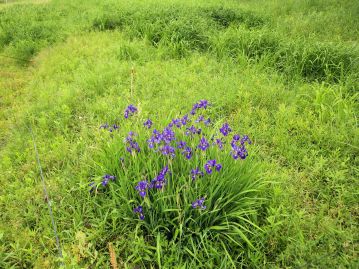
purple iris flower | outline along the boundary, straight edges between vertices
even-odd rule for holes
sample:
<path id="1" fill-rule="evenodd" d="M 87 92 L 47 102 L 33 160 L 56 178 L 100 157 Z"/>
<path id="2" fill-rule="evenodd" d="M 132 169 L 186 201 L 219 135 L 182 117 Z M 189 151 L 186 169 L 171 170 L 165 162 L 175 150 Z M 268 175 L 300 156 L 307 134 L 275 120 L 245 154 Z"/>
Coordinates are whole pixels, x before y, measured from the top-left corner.
<path id="1" fill-rule="evenodd" d="M 118 129 L 119 129 L 119 125 L 115 124 L 114 124 L 109 128 L 109 132 L 112 132 Z"/>
<path id="2" fill-rule="evenodd" d="M 177 144 L 177 147 L 180 149 L 182 149 L 186 147 L 186 142 L 181 140 L 181 142 L 180 140 Z"/>
<path id="3" fill-rule="evenodd" d="M 159 130 L 154 129 L 151 138 L 147 141 L 150 148 L 154 148 L 155 144 L 159 144 L 163 140 L 163 136 L 162 136 L 161 132 L 157 131 Z"/>
<path id="4" fill-rule="evenodd" d="M 129 153 L 136 152 L 138 152 L 137 153 L 141 151 L 139 145 L 134 139 L 134 137 L 137 135 L 134 132 L 130 131 L 128 135 L 125 140 L 125 141 L 127 145 L 126 149 Z"/>
<path id="5" fill-rule="evenodd" d="M 138 143 L 134 141 L 132 141 L 131 143 L 130 141 L 130 146 L 127 146 L 126 149 L 129 153 L 136 152 L 137 152 L 137 153 L 141 151 Z"/>
<path id="6" fill-rule="evenodd" d="M 222 169 L 222 165 L 220 164 L 216 164 L 215 167 L 216 171 L 220 171 Z"/>
<path id="7" fill-rule="evenodd" d="M 131 116 L 138 111 L 136 107 L 134 105 L 130 104 L 125 110 L 124 114 L 124 118 L 126 118 L 126 119 L 130 116 Z"/>
<path id="8" fill-rule="evenodd" d="M 162 140 L 167 144 L 171 143 L 171 141 L 175 140 L 175 135 L 174 131 L 170 128 L 169 129 L 168 127 L 164 129 L 162 133 Z"/>
<path id="9" fill-rule="evenodd" d="M 162 189 L 163 187 L 166 183 L 165 177 L 169 171 L 168 166 L 165 166 L 153 180 L 151 181 L 150 188 Z"/>
<path id="10" fill-rule="evenodd" d="M 151 181 L 151 187 L 154 188 L 158 189 L 162 189 L 163 187 L 166 183 L 166 181 L 163 176 L 159 176 L 157 177 Z"/>
<path id="11" fill-rule="evenodd" d="M 190 113 L 191 115 L 195 115 L 197 110 L 199 109 L 199 105 L 197 104 L 198 103 L 194 104 Z"/>
<path id="12" fill-rule="evenodd" d="M 189 127 L 188 126 L 186 133 L 187 137 L 189 135 L 197 134 L 200 134 L 202 130 L 199 128 L 198 129 L 194 126 L 193 125 Z"/>
<path id="13" fill-rule="evenodd" d="M 90 191 L 88 192 L 92 193 L 96 188 L 95 182 L 91 182 L 89 185 L 89 187 L 91 187 Z"/>
<path id="14" fill-rule="evenodd" d="M 139 219 L 142 220 L 144 220 L 143 207 L 141 206 L 139 206 L 135 208 L 134 209 L 133 211 L 134 213 L 139 215 Z"/>
<path id="15" fill-rule="evenodd" d="M 148 119 L 144 122 L 143 126 L 144 124 L 144 128 L 145 126 L 148 130 L 149 129 L 152 127 L 153 122 L 149 119 Z"/>
<path id="16" fill-rule="evenodd" d="M 222 127 L 220 128 L 220 132 L 225 136 L 226 136 L 232 131 L 228 124 L 229 123 L 224 123 Z"/>
<path id="17" fill-rule="evenodd" d="M 194 168 L 196 169 L 192 169 L 191 172 L 191 177 L 193 181 L 198 177 L 200 177 L 204 176 L 204 173 L 203 172 L 198 169 L 200 168 Z"/>
<path id="18" fill-rule="evenodd" d="M 212 168 L 213 168 L 210 164 L 206 163 L 204 166 L 205 171 L 206 169 L 207 174 L 211 174 L 212 172 Z"/>
<path id="19" fill-rule="evenodd" d="M 252 143 L 248 136 L 246 135 L 245 134 L 242 138 L 240 143 L 243 145 L 245 144 L 246 141 L 248 144 L 252 144 Z"/>
<path id="20" fill-rule="evenodd" d="M 109 124 L 107 123 L 103 124 L 98 128 L 101 129 L 105 129 L 109 128 Z"/>
<path id="21" fill-rule="evenodd" d="M 190 122 L 188 114 L 187 114 L 183 116 L 181 120 L 182 125 L 186 125 L 189 121 Z"/>
<path id="22" fill-rule="evenodd" d="M 146 192 L 150 185 L 148 182 L 149 181 L 144 180 L 143 181 L 139 181 L 136 187 L 135 188 L 139 193 L 140 196 L 144 198 L 145 197 L 147 193 Z"/>
<path id="23" fill-rule="evenodd" d="M 195 122 L 198 123 L 204 121 L 204 116 L 202 115 L 201 114 Z"/>
<path id="24" fill-rule="evenodd" d="M 114 181 L 116 178 L 116 177 L 112 175 L 107 174 L 103 176 L 102 179 L 103 179 L 101 183 L 104 187 L 108 185 L 109 180 L 110 180 Z"/>
<path id="25" fill-rule="evenodd" d="M 174 119 L 172 120 L 172 124 L 178 128 L 180 128 L 182 126 L 182 122 L 181 119 L 177 118 L 179 119 Z"/>
<path id="26" fill-rule="evenodd" d="M 207 120 L 204 120 L 204 124 L 207 126 L 210 125 L 211 121 L 209 117 Z"/>
<path id="27" fill-rule="evenodd" d="M 206 209 L 206 205 L 205 207 L 203 204 L 205 200 L 205 198 L 203 197 L 199 199 L 198 199 L 192 203 L 192 208 L 195 209 L 202 209 L 202 210 Z"/>
<path id="28" fill-rule="evenodd" d="M 209 160 L 207 163 L 212 166 L 215 166 L 216 164 L 216 160 L 212 159 L 214 160 Z"/>
<path id="29" fill-rule="evenodd" d="M 175 148 L 167 144 L 162 146 L 161 145 L 160 150 L 163 155 L 167 155 L 171 157 L 174 157 L 175 155 Z"/>
<path id="30" fill-rule="evenodd" d="M 207 100 L 200 100 L 198 103 L 194 104 L 190 113 L 191 115 L 195 115 L 197 110 L 201 108 L 207 109 L 205 108 L 207 108 L 209 104 Z"/>
<path id="31" fill-rule="evenodd" d="M 195 121 L 196 123 L 203 122 L 206 126 L 210 125 L 211 121 L 210 118 L 206 119 L 205 119 L 203 115 L 200 115 L 196 121 Z"/>
<path id="32" fill-rule="evenodd" d="M 237 135 L 234 135 L 232 140 L 231 143 L 232 151 L 231 149 L 231 154 L 234 159 L 237 160 L 238 158 L 245 159 L 248 155 L 247 149 L 245 147 L 245 143 L 251 144 L 252 143 L 248 136 L 246 135 L 245 135 L 241 138 L 240 139 L 240 135 L 236 134 Z"/>
<path id="33" fill-rule="evenodd" d="M 160 175 L 164 175 L 164 177 L 167 173 L 171 173 L 170 172 L 167 164 L 163 169 L 162 167 L 162 169 L 159 173 Z"/>
<path id="34" fill-rule="evenodd" d="M 231 156 L 232 154 L 233 159 L 237 160 L 238 158 L 245 159 L 248 155 L 248 153 L 245 147 L 244 146 L 243 144 L 242 146 L 238 146 L 232 147 Z"/>
<path id="35" fill-rule="evenodd" d="M 188 160 L 192 158 L 193 152 L 191 148 L 187 146 L 182 152 L 182 153 Z"/>
<path id="36" fill-rule="evenodd" d="M 209 104 L 207 100 L 200 100 L 198 104 L 199 108 L 203 108 L 206 109 Z"/>
<path id="37" fill-rule="evenodd" d="M 198 146 L 198 148 L 204 151 L 209 147 L 209 143 L 206 139 L 205 137 L 202 137 Z"/>
<path id="38" fill-rule="evenodd" d="M 235 134 L 233 137 L 233 141 L 239 141 L 240 139 L 240 135 L 239 134 Z"/>
<path id="39" fill-rule="evenodd" d="M 222 169 L 222 165 L 216 162 L 216 160 L 209 160 L 204 166 L 204 168 L 208 174 L 211 174 L 213 170 L 214 167 L 217 170 L 215 171 L 220 171 Z"/>
<path id="40" fill-rule="evenodd" d="M 218 146 L 220 150 L 221 149 L 222 151 L 224 143 L 222 139 L 216 139 L 214 143 L 214 144 Z"/>

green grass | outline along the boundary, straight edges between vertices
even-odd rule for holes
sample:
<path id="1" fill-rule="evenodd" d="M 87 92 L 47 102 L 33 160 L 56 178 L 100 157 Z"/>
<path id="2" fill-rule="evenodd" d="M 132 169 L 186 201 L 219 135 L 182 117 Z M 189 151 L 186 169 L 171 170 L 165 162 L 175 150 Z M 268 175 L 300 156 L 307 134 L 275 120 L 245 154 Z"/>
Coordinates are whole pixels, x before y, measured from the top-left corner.
<path id="1" fill-rule="evenodd" d="M 29 127 L 34 129 L 44 172 L 64 253 L 64 261 L 68 268 L 109 268 L 110 262 L 107 244 L 112 241 L 121 266 L 128 268 L 315 268 L 358 268 L 358 167 L 359 137 L 357 117 L 358 113 L 358 53 L 359 5 L 354 1 L 270 1 L 153 1 L 127 3 L 119 1 L 53 1 L 36 5 L 27 3 L 0 4 L 0 181 L 3 187 L 0 192 L 0 268 L 57 268 L 57 252 L 47 206 L 44 200 Z M 223 178 L 219 174 L 200 182 L 197 190 L 207 195 L 209 211 L 223 199 L 229 199 L 248 179 L 258 190 L 250 200 L 225 208 L 222 212 L 252 212 L 246 216 L 252 224 L 234 232 L 229 229 L 225 214 L 199 214 L 196 225 L 182 216 L 192 216 L 188 206 L 199 193 L 187 193 L 185 197 L 176 192 L 188 179 L 183 175 L 167 197 L 161 193 L 151 196 L 154 210 L 145 222 L 140 222 L 132 212 L 133 205 L 141 201 L 133 189 L 142 173 L 155 174 L 164 163 L 146 151 L 135 161 L 126 155 L 129 162 L 128 174 L 123 174 L 115 162 L 123 150 L 122 138 L 130 128 L 138 128 L 142 146 L 148 135 L 141 127 L 125 126 L 113 138 L 98 127 L 105 122 L 122 121 L 123 109 L 131 102 L 140 108 L 140 114 L 132 121 L 141 123 L 149 115 L 160 128 L 171 118 L 190 109 L 199 99 L 208 99 L 214 104 L 209 112 L 217 124 L 228 120 L 236 131 L 248 134 L 254 143 L 249 149 L 249 157 L 242 164 L 235 163 L 226 155 L 220 155 L 224 165 Z M 94 196 L 89 194 L 88 183 L 110 172 L 122 179 Z M 189 169 L 188 162 L 180 161 L 173 169 L 179 173 Z M 135 71 L 134 94 L 130 92 L 132 67 Z M 225 233 L 231 234 L 240 246 L 225 240 Z M 238 188 L 233 192 L 226 184 L 233 181 Z M 219 220 L 211 232 L 211 217 Z M 232 225 L 245 225 L 236 219 Z M 219 192 L 209 189 L 219 185 Z M 206 184 L 213 178 L 215 185 Z"/>

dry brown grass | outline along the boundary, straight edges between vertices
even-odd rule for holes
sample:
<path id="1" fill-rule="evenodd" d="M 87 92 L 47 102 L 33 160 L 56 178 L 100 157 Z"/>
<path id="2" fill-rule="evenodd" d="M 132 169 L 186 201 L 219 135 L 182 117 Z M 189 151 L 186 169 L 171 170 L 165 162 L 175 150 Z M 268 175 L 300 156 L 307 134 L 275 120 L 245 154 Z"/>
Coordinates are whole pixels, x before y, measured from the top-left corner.
<path id="1" fill-rule="evenodd" d="M 110 260 L 112 269 L 118 269 L 118 266 L 116 258 L 116 254 L 114 249 L 112 243 L 109 242 L 108 245 L 110 256 Z"/>

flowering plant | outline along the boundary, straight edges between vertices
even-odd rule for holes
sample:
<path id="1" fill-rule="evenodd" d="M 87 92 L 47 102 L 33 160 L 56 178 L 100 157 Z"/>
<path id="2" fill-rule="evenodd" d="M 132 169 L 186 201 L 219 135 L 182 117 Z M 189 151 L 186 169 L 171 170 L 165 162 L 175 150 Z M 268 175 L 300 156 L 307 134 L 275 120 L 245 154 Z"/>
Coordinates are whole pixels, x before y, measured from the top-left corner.
<path id="1" fill-rule="evenodd" d="M 211 104 L 206 100 L 199 100 L 187 114 L 167 120 L 163 125 L 149 117 L 142 118 L 137 107 L 131 105 L 126 108 L 123 123 L 108 131 L 111 143 L 104 135 L 105 147 L 101 158 L 108 160 L 101 166 L 102 174 L 97 181 L 90 183 L 90 192 L 98 196 L 107 192 L 121 205 L 126 204 L 122 211 L 124 223 L 141 222 L 143 234 L 153 235 L 158 232 L 167 234 L 169 241 L 189 240 L 189 236 L 198 240 L 205 234 L 208 240 L 220 235 L 223 241 L 252 246 L 248 237 L 256 227 L 255 220 L 256 210 L 260 204 L 258 195 L 261 184 L 256 175 L 252 162 L 245 160 L 248 156 L 247 146 L 252 143 L 249 137 L 238 133 L 227 122 L 218 123 L 211 113 Z M 111 125 L 101 125 L 101 130 L 109 129 Z"/>

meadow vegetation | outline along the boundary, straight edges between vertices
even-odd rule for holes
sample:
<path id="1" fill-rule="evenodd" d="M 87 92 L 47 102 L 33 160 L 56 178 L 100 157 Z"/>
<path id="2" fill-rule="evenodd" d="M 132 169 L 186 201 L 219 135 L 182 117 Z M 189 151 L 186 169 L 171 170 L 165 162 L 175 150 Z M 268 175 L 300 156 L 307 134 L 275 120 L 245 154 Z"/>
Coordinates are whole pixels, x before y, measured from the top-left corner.
<path id="1" fill-rule="evenodd" d="M 30 128 L 34 131 L 47 184 L 67 268 L 110 268 L 109 242 L 113 245 L 120 268 L 358 268 L 358 169 L 359 137 L 358 124 L 359 48 L 359 3 L 350 0 L 278 1 L 177 1 L 84 1 L 54 0 L 50 1 L 10 1 L 0 4 L 0 180 L 2 187 L 0 193 L 0 268 L 56 268 L 59 264 L 51 222 L 36 164 Z M 153 133 L 142 126 L 145 119 L 152 118 L 154 128 L 161 130 L 174 118 L 182 117 L 191 110 L 191 106 L 204 98 L 212 105 L 204 111 L 212 121 L 212 126 L 201 126 L 206 136 L 216 135 L 223 123 L 228 122 L 234 133 L 247 134 L 252 141 L 246 160 L 233 160 L 229 152 L 212 148 L 208 153 L 198 152 L 188 162 L 179 151 L 173 160 L 152 152 L 146 141 Z M 135 188 L 139 181 L 155 177 L 169 162 L 170 172 L 166 178 L 168 185 L 162 191 L 149 190 L 144 200 Z M 222 164 L 222 170 L 192 181 L 190 170 L 214 158 Z M 141 151 L 135 154 L 127 152 L 124 140 L 130 130 L 135 132 Z M 122 113 L 132 103 L 138 110 L 136 115 L 125 120 Z M 205 209 L 192 208 L 191 203 L 205 195 Z M 132 210 L 141 203 L 145 213 L 144 221 Z M 105 123 L 116 124 L 121 127 L 111 132 L 99 126 Z M 102 184 L 104 174 L 117 176 L 115 180 Z"/>

